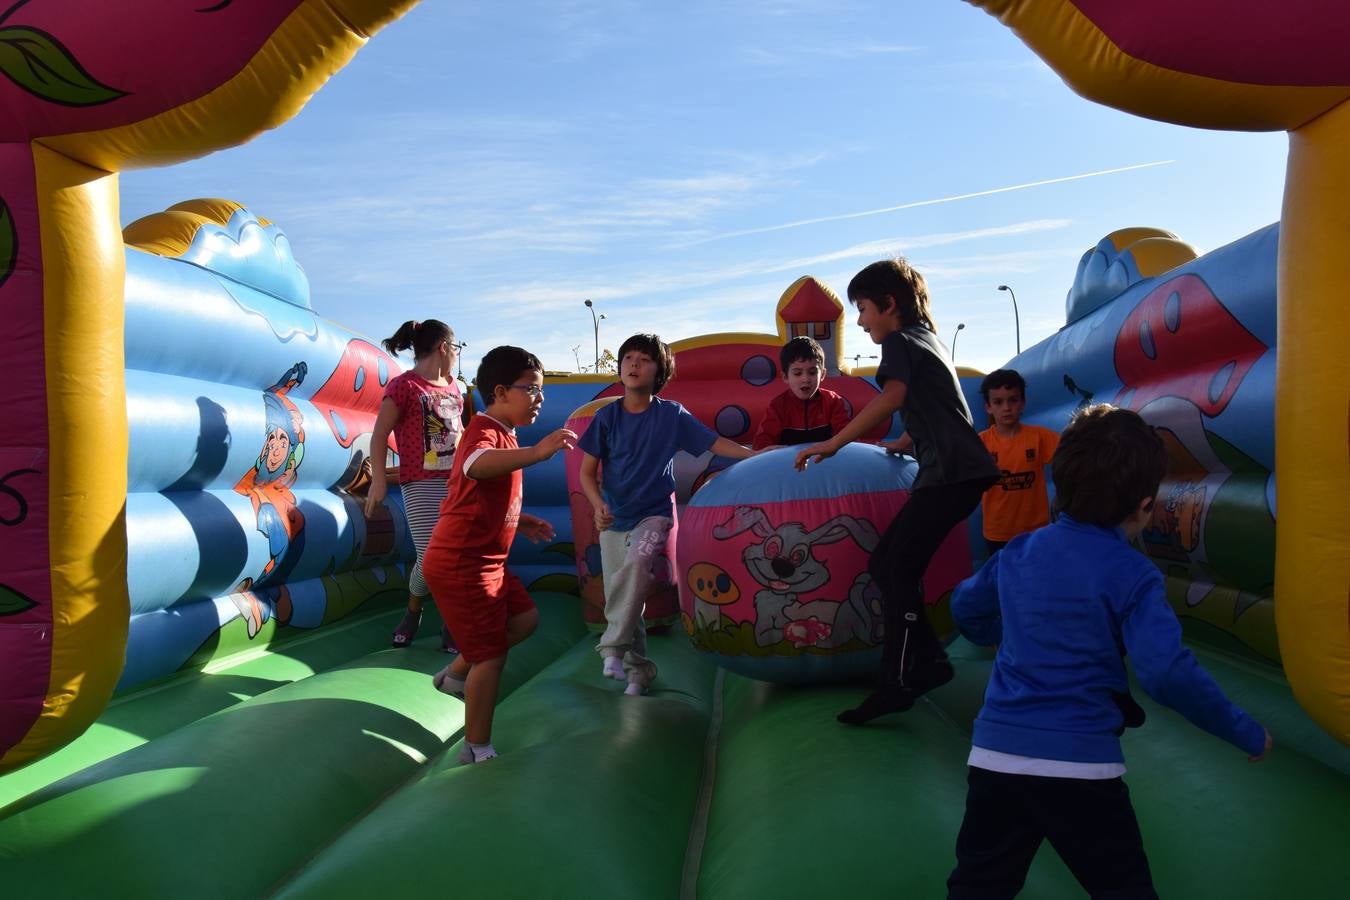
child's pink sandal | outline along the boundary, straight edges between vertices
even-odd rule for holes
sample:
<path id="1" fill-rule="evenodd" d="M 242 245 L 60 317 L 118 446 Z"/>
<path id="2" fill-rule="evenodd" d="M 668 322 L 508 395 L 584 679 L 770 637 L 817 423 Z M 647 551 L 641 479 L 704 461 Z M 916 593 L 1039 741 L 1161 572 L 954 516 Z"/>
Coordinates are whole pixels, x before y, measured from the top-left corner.
<path id="1" fill-rule="evenodd" d="M 409 646 L 415 637 L 420 625 L 422 614 L 420 610 L 416 611 L 408 610 L 393 633 L 392 646 L 396 648 L 405 648 Z"/>

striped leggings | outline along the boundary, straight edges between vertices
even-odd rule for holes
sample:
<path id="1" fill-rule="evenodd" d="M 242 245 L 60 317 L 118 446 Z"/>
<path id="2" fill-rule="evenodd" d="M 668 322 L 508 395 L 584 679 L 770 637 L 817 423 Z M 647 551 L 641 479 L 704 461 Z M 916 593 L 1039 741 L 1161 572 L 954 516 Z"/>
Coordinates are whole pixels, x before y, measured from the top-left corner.
<path id="1" fill-rule="evenodd" d="M 404 483 L 401 487 L 408 527 L 416 549 L 416 562 L 408 579 L 410 596 L 424 598 L 430 593 L 422 573 L 422 560 L 438 519 L 440 508 L 447 495 L 447 480 L 442 478 L 431 478 Z"/>

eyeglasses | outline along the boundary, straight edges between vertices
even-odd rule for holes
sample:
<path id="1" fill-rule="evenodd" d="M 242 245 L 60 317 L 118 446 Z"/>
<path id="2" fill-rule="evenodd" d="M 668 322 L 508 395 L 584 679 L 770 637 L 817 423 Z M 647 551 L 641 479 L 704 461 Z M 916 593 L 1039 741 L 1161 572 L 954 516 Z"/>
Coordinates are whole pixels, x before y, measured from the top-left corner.
<path id="1" fill-rule="evenodd" d="M 508 386 L 511 388 L 520 389 L 528 395 L 531 399 L 544 396 L 544 392 L 542 386 L 533 383 L 529 384 L 512 384 Z"/>
<path id="2" fill-rule="evenodd" d="M 458 353 L 467 346 L 467 342 L 459 342 L 452 340 L 448 342 L 450 347 L 454 352 Z"/>

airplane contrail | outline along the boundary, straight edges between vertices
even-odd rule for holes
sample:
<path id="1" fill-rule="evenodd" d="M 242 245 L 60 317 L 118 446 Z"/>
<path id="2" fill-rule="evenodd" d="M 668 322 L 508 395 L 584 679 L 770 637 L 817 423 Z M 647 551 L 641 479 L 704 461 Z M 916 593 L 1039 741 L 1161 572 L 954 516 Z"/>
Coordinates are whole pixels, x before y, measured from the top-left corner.
<path id="1" fill-rule="evenodd" d="M 730 232 L 682 243 L 675 246 L 690 246 L 735 237 L 772 232 L 810 225 L 864 217 L 1008 192 L 1114 174 L 1170 164 L 1176 160 L 1162 160 L 1055 178 L 967 193 L 917 201 L 876 209 L 801 220 L 783 224 Z"/>

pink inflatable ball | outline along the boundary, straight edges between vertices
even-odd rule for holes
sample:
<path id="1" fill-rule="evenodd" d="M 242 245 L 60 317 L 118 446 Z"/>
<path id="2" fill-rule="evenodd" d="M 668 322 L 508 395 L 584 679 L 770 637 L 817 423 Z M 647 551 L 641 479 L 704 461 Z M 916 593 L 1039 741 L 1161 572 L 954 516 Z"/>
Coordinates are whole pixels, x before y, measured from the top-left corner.
<path id="1" fill-rule="evenodd" d="M 765 681 L 795 683 L 845 681 L 874 675 L 879 665 L 882 634 L 880 593 L 866 571 L 869 554 L 906 499 L 918 467 L 912 460 L 893 457 L 874 445 L 850 444 L 831 459 L 798 472 L 792 468 L 797 448 L 781 448 L 738 463 L 702 487 L 684 508 L 676 556 L 682 621 L 694 645 L 729 670 Z M 966 528 L 958 525 L 940 547 L 925 576 L 925 594 L 935 626 L 951 621 L 942 608 L 953 586 L 972 571 Z"/>
<path id="2" fill-rule="evenodd" d="M 604 613 L 605 599 L 598 531 L 594 523 L 594 509 L 581 489 L 580 469 L 583 452 L 578 448 L 566 452 L 564 459 L 573 529 L 573 542 L 579 589 L 583 602 L 583 619 L 592 631 L 603 631 L 606 624 Z M 675 624 L 680 618 L 679 600 L 673 578 L 674 568 L 673 559 L 679 530 L 678 519 L 672 527 L 664 555 L 657 560 L 657 581 L 664 585 L 654 591 L 646 602 L 644 620 L 649 630 L 662 629 Z M 580 438 L 600 408 L 621 399 L 617 397 L 605 397 L 590 402 L 575 410 L 568 418 L 565 427 L 575 432 Z M 603 462 L 599 475 L 603 484 Z"/>

